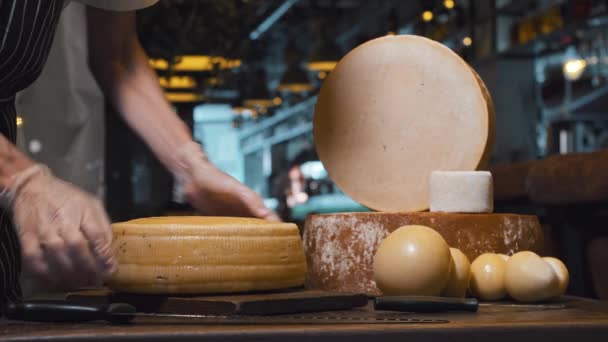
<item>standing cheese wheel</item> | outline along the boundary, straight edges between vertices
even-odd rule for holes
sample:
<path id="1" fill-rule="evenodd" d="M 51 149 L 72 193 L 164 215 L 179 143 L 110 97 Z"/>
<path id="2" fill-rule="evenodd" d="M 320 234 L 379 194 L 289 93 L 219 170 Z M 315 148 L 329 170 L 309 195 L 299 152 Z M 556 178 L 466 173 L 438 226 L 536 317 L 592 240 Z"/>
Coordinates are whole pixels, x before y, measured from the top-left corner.
<path id="1" fill-rule="evenodd" d="M 331 179 L 349 196 L 365 206 L 380 211 L 421 211 L 429 208 L 429 176 L 433 170 L 460 171 L 472 171 L 484 164 L 491 149 L 493 138 L 494 116 L 491 99 L 481 80 L 461 58 L 447 47 L 424 37 L 403 35 L 378 38 L 357 47 L 343 58 L 322 85 L 315 108 L 313 131 L 317 152 Z"/>
<path id="2" fill-rule="evenodd" d="M 466 255 L 456 248 L 450 248 L 452 260 L 452 266 L 450 275 L 447 286 L 442 295 L 448 297 L 458 297 L 460 298 L 465 297 L 468 287 L 470 279 L 470 262 Z"/>
<path id="3" fill-rule="evenodd" d="M 469 284 L 472 295 L 482 300 L 489 301 L 499 300 L 505 297 L 506 293 L 505 284 L 505 259 L 499 255 L 492 253 L 485 253 L 476 258 L 471 265 L 471 279 Z"/>
<path id="4" fill-rule="evenodd" d="M 440 294 L 447 284 L 450 273 L 451 259 L 449 247 L 439 233 L 429 227 L 412 225 L 401 227 L 384 239 L 380 245 L 374 259 L 374 275 L 377 286 L 385 295 L 427 295 L 436 296 Z"/>
<path id="5" fill-rule="evenodd" d="M 510 258 L 506 265 L 505 272 L 505 286 L 509 296 L 518 301 L 527 302 L 543 301 L 559 295 L 560 287 L 559 279 L 552 265 L 543 259 L 535 253 L 528 251 L 523 251 L 515 254 Z"/>
<path id="6" fill-rule="evenodd" d="M 161 217 L 138 219 L 126 222 L 113 224 L 114 244 L 119 265 L 118 271 L 113 275 L 108 285 L 113 290 L 122 292 L 156 294 L 186 294 L 253 291 L 282 289 L 303 285 L 306 267 L 302 243 L 297 226 L 293 224 L 269 222 L 261 219 L 220 217 L 183 217 Z"/>

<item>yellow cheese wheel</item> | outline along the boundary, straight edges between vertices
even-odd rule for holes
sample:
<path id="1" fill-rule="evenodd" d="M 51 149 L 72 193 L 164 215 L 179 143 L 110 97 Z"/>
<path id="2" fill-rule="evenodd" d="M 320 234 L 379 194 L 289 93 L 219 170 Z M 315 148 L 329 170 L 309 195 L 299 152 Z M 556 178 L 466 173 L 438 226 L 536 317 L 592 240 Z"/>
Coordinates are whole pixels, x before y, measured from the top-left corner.
<path id="1" fill-rule="evenodd" d="M 440 234 L 431 228 L 417 225 L 409 225 L 397 229 L 382 241 L 375 255 L 373 265 L 375 282 L 384 295 L 423 295 L 438 296 L 445 288 L 449 279 L 452 262 L 449 246 Z"/>
<path id="2" fill-rule="evenodd" d="M 315 108 L 313 129 L 316 149 L 331 179 L 350 197 L 367 207 L 380 211 L 419 211 L 429 209 L 429 177 L 432 171 L 474 171 L 486 162 L 493 143 L 494 116 L 492 101 L 482 81 L 460 57 L 448 48 L 427 38 L 409 35 L 399 35 L 379 38 L 366 42 L 349 53 L 339 62 L 321 88 Z"/>
<path id="3" fill-rule="evenodd" d="M 456 297 L 461 298 L 465 297 L 469 285 L 470 277 L 470 268 L 471 264 L 467 256 L 463 252 L 456 248 L 450 248 L 450 251 L 452 259 L 452 265 L 448 283 L 442 295 L 448 297 Z"/>
<path id="4" fill-rule="evenodd" d="M 477 257 L 471 264 L 471 277 L 469 287 L 473 296 L 485 301 L 493 301 L 502 299 L 506 296 L 505 279 L 505 272 L 506 262 L 504 256 L 492 253 L 486 253 Z"/>
<path id="5" fill-rule="evenodd" d="M 221 293 L 279 289 L 300 286 L 304 281 L 306 266 L 302 243 L 297 225 L 287 223 L 276 223 L 258 219 L 222 217 L 177 217 L 146 218 L 113 224 L 114 244 L 120 269 L 109 280 L 109 287 L 116 291 L 135 293 L 170 294 Z"/>

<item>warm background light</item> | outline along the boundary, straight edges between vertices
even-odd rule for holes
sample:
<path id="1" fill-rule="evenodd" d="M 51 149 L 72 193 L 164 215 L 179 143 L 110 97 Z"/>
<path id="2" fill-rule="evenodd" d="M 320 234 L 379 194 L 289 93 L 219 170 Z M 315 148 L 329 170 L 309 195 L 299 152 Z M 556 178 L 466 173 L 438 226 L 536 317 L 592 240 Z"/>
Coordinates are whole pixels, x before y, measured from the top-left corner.
<path id="1" fill-rule="evenodd" d="M 583 59 L 571 59 L 564 62 L 563 69 L 564 77 L 569 80 L 572 81 L 578 80 L 584 72 L 587 65 L 586 61 Z"/>
<path id="2" fill-rule="evenodd" d="M 189 92 L 166 92 L 165 95 L 168 101 L 173 103 L 188 102 L 202 102 L 205 98 L 200 94 L 193 93 Z"/>
<path id="3" fill-rule="evenodd" d="M 211 71 L 216 66 L 220 69 L 231 69 L 239 67 L 241 64 L 241 60 L 237 59 L 228 59 L 223 57 L 217 56 L 193 55 L 187 55 L 185 56 L 181 56 L 177 58 L 178 62 L 172 65 L 171 69 L 177 71 Z M 154 69 L 161 70 L 167 70 L 169 67 L 169 62 L 164 59 L 150 59 L 149 63 Z"/>
<path id="4" fill-rule="evenodd" d="M 430 22 L 433 18 L 434 17 L 433 12 L 427 10 L 422 13 L 422 17 L 423 21 L 428 22 Z"/>
<path id="5" fill-rule="evenodd" d="M 454 0 L 444 0 L 444 7 L 448 9 L 453 9 L 455 5 L 455 4 Z"/>
<path id="6" fill-rule="evenodd" d="M 463 44 L 466 46 L 471 46 L 472 44 L 472 39 L 470 37 L 467 37 L 463 38 Z"/>

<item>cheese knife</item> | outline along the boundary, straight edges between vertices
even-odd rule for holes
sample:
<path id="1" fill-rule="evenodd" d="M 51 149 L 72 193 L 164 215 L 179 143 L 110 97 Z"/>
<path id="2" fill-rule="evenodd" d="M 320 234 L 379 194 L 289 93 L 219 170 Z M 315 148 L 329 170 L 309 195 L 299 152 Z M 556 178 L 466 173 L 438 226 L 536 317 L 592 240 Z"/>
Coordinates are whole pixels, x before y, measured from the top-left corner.
<path id="1" fill-rule="evenodd" d="M 225 316 L 192 314 L 142 313 L 137 312 L 134 306 L 124 303 L 116 303 L 99 306 L 78 305 L 63 301 L 36 300 L 10 303 L 6 306 L 4 311 L 5 317 L 11 320 L 42 322 L 68 322 L 73 323 L 80 322 L 105 321 L 116 324 L 126 324 L 137 318 L 145 317 L 154 318 L 173 318 L 182 322 L 190 322 L 198 324 L 221 325 L 254 325 L 263 324 L 270 325 L 293 324 L 367 324 L 448 323 L 448 320 L 438 319 L 415 318 L 405 315 L 380 315 L 374 314 L 356 315 L 342 315 L 334 313 L 329 314 L 305 315 L 249 316 Z"/>
<path id="2" fill-rule="evenodd" d="M 495 302 L 481 303 L 475 298 L 457 298 L 429 296 L 384 296 L 380 297 L 376 297 L 374 301 L 374 309 L 379 310 L 397 311 L 404 312 L 428 313 L 452 311 L 477 312 L 480 306 L 495 307 L 530 308 L 531 309 L 562 309 L 566 307 L 564 304 L 531 304 L 509 303 Z"/>

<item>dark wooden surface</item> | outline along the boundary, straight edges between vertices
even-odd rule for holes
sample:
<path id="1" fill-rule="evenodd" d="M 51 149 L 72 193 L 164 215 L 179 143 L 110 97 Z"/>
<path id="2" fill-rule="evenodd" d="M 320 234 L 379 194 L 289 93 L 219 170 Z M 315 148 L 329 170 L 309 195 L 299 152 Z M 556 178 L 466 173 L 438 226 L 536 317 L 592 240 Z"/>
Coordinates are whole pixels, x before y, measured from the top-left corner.
<path id="1" fill-rule="evenodd" d="M 98 305 L 113 302 L 121 302 L 131 304 L 140 312 L 194 314 L 233 315 L 262 315 L 281 314 L 350 309 L 367 305 L 367 296 L 362 294 L 332 293 L 320 291 L 302 290 L 285 291 L 280 293 L 266 293 L 235 295 L 197 296 L 167 297 L 168 296 L 127 294 L 113 293 L 108 290 L 93 290 L 73 293 L 67 295 L 67 300 L 75 303 L 87 305 Z"/>
<path id="2" fill-rule="evenodd" d="M 46 324 L 0 321 L 0 341 L 99 341 L 104 340 L 125 341 L 284 341 L 292 342 L 299 341 L 368 341 L 372 340 L 385 341 L 448 341 L 453 342 L 486 340 L 494 342 L 501 341 L 517 342 L 532 341 L 536 342 L 547 341 L 606 341 L 608 337 L 608 305 L 604 302 L 585 300 L 572 300 L 565 309 L 545 309 L 514 307 L 481 307 L 479 313 L 409 314 L 417 318 L 435 318 L 448 319 L 450 323 L 440 324 L 358 325 L 270 325 L 248 326 L 217 326 L 205 325 L 174 319 L 141 319 L 130 325 L 124 326 L 111 325 L 103 323 L 79 324 Z M 374 315 L 370 306 L 362 309 L 350 310 L 351 315 Z"/>

